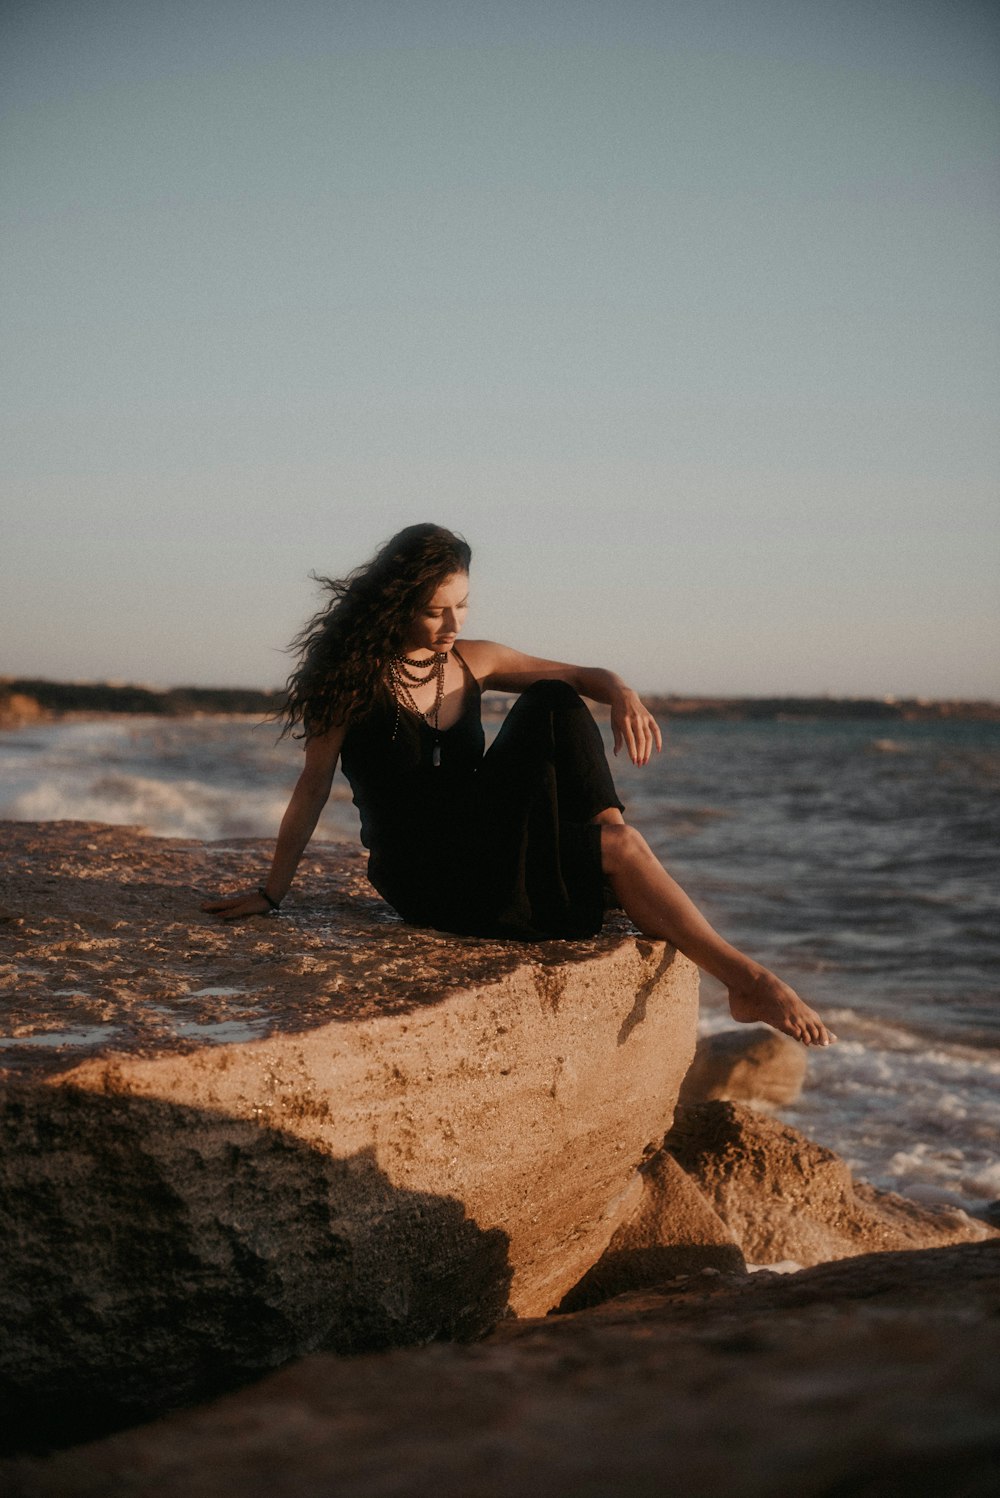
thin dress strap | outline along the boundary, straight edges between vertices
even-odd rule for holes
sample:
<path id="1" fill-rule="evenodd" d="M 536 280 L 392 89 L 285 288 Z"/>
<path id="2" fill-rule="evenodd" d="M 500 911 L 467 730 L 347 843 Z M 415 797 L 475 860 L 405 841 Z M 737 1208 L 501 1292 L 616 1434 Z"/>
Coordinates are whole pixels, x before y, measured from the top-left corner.
<path id="1" fill-rule="evenodd" d="M 471 681 L 473 685 L 479 688 L 479 683 L 473 672 L 456 646 L 452 646 L 452 652 L 459 661 L 464 671 Z"/>

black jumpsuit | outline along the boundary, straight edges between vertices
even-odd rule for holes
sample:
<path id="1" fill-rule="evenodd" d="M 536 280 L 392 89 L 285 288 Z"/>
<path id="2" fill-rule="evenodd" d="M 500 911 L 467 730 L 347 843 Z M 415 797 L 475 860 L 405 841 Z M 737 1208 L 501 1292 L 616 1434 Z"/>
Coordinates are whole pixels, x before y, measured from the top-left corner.
<path id="1" fill-rule="evenodd" d="M 361 816 L 361 840 L 370 851 L 368 876 L 377 891 L 410 923 L 468 935 L 533 939 L 590 937 L 601 929 L 605 902 L 598 827 L 589 820 L 606 807 L 621 809 L 596 723 L 577 691 L 559 680 L 534 683 L 514 702 L 491 747 L 485 752 L 479 685 L 456 649 L 467 680 L 462 714 L 450 728 L 439 732 L 440 765 L 433 764 L 435 733 L 424 719 L 401 705 L 386 691 L 366 718 L 347 730 L 340 759 Z"/>

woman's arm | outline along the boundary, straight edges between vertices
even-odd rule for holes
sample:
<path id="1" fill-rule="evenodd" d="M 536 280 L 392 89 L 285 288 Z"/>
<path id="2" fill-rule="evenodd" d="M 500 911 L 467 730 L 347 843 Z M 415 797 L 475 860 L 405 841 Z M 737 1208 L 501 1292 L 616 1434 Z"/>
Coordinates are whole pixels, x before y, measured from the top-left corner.
<path id="1" fill-rule="evenodd" d="M 662 736 L 659 726 L 635 692 L 616 674 L 603 668 L 587 667 L 529 656 L 510 647 L 487 641 L 465 641 L 460 648 L 484 688 L 518 693 L 538 680 L 563 680 L 589 699 L 610 705 L 615 755 L 624 744 L 631 760 L 638 765 L 647 764 L 654 748 L 662 750 Z"/>
<path id="2" fill-rule="evenodd" d="M 282 900 L 290 887 L 303 852 L 309 841 L 328 798 L 347 725 L 342 725 L 307 740 L 304 765 L 281 822 L 269 873 L 262 886 L 270 900 L 256 889 L 218 900 L 204 903 L 201 908 L 228 921 L 254 914 L 266 913 Z"/>

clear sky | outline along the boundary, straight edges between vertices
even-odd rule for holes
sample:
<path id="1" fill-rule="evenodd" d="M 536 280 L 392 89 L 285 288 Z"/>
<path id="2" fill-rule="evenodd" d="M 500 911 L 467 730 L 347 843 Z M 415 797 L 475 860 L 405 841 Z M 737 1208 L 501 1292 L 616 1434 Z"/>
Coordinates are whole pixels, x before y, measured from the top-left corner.
<path id="1" fill-rule="evenodd" d="M 969 0 L 247 0 L 9 0 L 2 10 L 3 418 L 0 674 L 275 686 L 290 669 L 282 648 L 315 604 L 308 572 L 345 573 L 399 526 L 430 518 L 464 532 L 475 552 L 469 631 L 545 655 L 616 668 L 641 690 L 1000 696 L 1000 557 L 997 492 L 1000 451 L 1000 9 Z"/>

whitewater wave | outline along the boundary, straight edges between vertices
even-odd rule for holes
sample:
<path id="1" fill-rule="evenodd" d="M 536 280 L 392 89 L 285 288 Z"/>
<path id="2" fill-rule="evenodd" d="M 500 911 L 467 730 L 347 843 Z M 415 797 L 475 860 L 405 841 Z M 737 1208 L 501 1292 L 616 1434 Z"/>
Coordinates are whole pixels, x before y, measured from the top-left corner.
<path id="1" fill-rule="evenodd" d="M 274 837 L 287 803 L 287 795 L 277 795 L 269 789 L 248 787 L 235 790 L 192 779 L 174 780 L 112 772 L 74 782 L 63 777 L 40 780 L 0 807 L 0 817 L 16 821 L 82 820 L 121 825 L 136 825 L 155 835 L 212 840 L 228 837 Z M 337 786 L 316 836 L 339 841 L 354 834 L 348 789 Z"/>
<path id="2" fill-rule="evenodd" d="M 839 1153 L 859 1178 L 922 1202 L 960 1206 L 975 1213 L 1000 1196 L 1000 1050 L 940 1042 L 929 1044 L 926 1037 L 905 1027 L 843 1008 L 825 1013 L 840 1039 L 834 1047 L 810 1049 L 807 1080 L 800 1101 L 779 1111 L 781 1119 Z M 706 1034 L 732 1028 L 733 1021 L 716 1000 L 704 1009 L 699 1029 Z"/>

